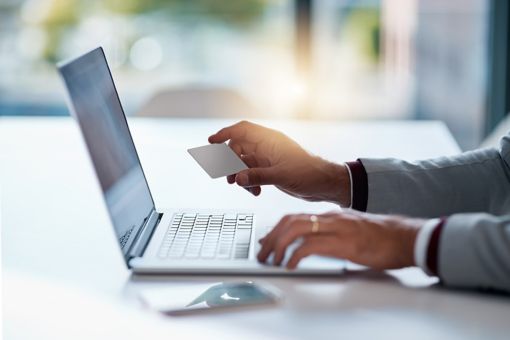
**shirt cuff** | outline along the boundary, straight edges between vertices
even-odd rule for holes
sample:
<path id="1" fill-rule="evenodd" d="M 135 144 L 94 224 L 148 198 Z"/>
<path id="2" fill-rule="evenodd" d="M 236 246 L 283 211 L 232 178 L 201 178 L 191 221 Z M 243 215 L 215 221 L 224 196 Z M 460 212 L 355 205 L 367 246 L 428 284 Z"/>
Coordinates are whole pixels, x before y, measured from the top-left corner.
<path id="1" fill-rule="evenodd" d="M 427 265 L 428 252 L 430 239 L 436 227 L 440 224 L 441 220 L 436 218 L 437 219 L 431 219 L 425 222 L 425 223 L 420 229 L 417 235 L 414 247 L 414 257 L 416 265 L 429 275 L 435 275 L 430 270 Z"/>
<path id="2" fill-rule="evenodd" d="M 357 210 L 365 212 L 367 210 L 368 196 L 368 179 L 366 171 L 361 161 L 357 160 L 353 162 L 347 162 L 346 164 L 348 168 L 351 181 L 351 208 Z"/>
<path id="3" fill-rule="evenodd" d="M 428 245 L 427 256 L 427 267 L 432 275 L 438 276 L 440 277 L 438 262 L 439 262 L 440 238 L 442 230 L 447 220 L 445 217 L 441 218 L 439 223 L 433 231 Z"/>
<path id="4" fill-rule="evenodd" d="M 347 170 L 349 176 L 350 190 L 350 204 L 348 208 L 352 208 L 353 204 L 353 179 L 352 174 L 350 168 L 347 163 L 344 163 Z"/>

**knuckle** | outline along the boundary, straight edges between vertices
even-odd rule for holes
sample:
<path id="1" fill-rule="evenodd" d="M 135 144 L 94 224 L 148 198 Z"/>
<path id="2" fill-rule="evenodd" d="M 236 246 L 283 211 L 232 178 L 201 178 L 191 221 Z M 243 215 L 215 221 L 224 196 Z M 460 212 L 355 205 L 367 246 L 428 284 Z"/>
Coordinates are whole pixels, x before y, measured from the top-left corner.
<path id="1" fill-rule="evenodd" d="M 282 223 L 287 223 L 290 219 L 292 215 L 285 215 L 281 220 Z"/>
<path id="2" fill-rule="evenodd" d="M 291 214 L 290 214 L 282 217 L 275 228 L 276 229 L 280 232 L 284 232 L 286 230 L 294 223 L 295 219 L 295 215 Z"/>
<path id="3" fill-rule="evenodd" d="M 290 214 L 287 222 L 291 224 L 293 223 L 300 218 L 300 215 L 298 214 L 292 214 L 291 216 Z"/>
<path id="4" fill-rule="evenodd" d="M 277 230 L 279 234 L 285 233 L 288 229 L 292 218 L 290 215 L 288 215 L 283 217 L 275 228 L 275 230 Z"/>
<path id="5" fill-rule="evenodd" d="M 310 221 L 310 219 L 312 215 L 313 214 L 299 214 L 301 215 L 297 215 L 299 216 L 299 220 L 304 221 L 302 220 L 306 221 Z M 320 215 L 316 215 L 316 216 L 320 218 Z"/>

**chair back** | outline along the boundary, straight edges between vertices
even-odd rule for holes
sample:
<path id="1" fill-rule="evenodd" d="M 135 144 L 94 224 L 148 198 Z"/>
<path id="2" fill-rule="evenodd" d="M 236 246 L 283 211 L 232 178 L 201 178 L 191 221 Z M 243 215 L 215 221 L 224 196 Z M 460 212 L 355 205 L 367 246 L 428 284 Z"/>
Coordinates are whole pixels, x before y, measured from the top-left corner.
<path id="1" fill-rule="evenodd" d="M 162 90 L 151 97 L 138 111 L 137 116 L 160 117 L 201 118 L 207 117 L 230 118 L 253 118 L 259 116 L 254 105 L 239 93 L 233 90 L 224 88 L 189 87 L 187 88 L 170 88 Z"/>

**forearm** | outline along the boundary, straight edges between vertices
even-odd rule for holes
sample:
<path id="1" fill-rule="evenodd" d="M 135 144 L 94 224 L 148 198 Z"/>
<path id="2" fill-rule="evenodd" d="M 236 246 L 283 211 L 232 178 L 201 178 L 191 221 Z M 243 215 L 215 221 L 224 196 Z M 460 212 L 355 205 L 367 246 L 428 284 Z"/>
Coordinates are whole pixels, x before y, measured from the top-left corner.
<path id="1" fill-rule="evenodd" d="M 364 204 L 354 204 L 360 200 L 360 181 L 353 180 L 353 208 L 364 211 L 379 213 L 404 214 L 409 216 L 430 217 L 444 216 L 460 212 L 472 212 L 481 211 L 500 214 L 510 210 L 510 169 L 498 150 L 492 149 L 487 149 L 466 153 L 453 157 L 446 157 L 413 163 L 392 159 L 361 159 L 359 162 L 366 174 L 366 195 Z M 354 167 L 349 163 L 352 172 Z"/>
<path id="2" fill-rule="evenodd" d="M 491 289 L 510 291 L 510 215 L 499 217 L 483 214 L 456 214 L 448 218 L 443 225 L 436 240 L 431 239 L 428 249 L 428 259 L 437 259 L 436 273 L 445 285 L 453 287 L 478 288 Z"/>

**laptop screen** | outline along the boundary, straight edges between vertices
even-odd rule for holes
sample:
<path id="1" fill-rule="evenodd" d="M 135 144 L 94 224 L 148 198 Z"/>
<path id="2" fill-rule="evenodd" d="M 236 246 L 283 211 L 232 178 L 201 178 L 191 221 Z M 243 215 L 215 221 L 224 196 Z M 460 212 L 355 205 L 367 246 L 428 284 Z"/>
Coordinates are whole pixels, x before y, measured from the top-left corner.
<path id="1" fill-rule="evenodd" d="M 111 220 L 114 226 L 118 241 L 126 260 L 128 250 L 144 221 L 154 208 L 154 203 L 143 172 L 109 68 L 102 49 L 98 48 L 74 60 L 58 66 L 67 88 L 70 101 L 70 109 L 77 120 L 82 132 L 104 196 Z"/>

